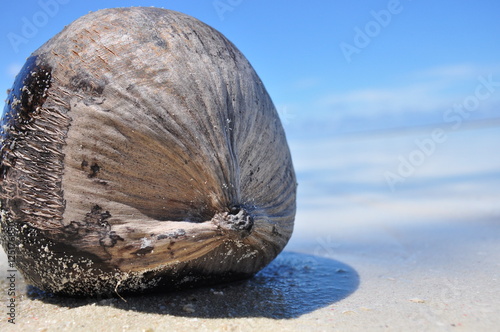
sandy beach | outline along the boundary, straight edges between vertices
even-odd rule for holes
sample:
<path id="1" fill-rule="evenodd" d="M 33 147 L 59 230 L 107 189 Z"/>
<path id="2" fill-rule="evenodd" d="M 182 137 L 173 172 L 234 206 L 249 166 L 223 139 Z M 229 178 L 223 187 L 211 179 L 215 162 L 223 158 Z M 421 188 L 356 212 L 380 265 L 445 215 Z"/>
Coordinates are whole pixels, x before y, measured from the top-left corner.
<path id="1" fill-rule="evenodd" d="M 312 145 L 306 140 L 290 140 L 299 181 L 299 204 L 294 235 L 283 253 L 270 265 L 250 280 L 172 293 L 120 298 L 82 299 L 63 298 L 44 293 L 25 284 L 20 274 L 14 271 L 16 292 L 15 325 L 7 322 L 9 278 L 11 274 L 3 251 L 0 262 L 2 318 L 1 331 L 103 331 L 215 331 L 253 331 L 264 330 L 289 331 L 500 331 L 500 231 L 498 199 L 500 157 L 489 152 L 498 151 L 499 131 L 494 127 L 448 132 L 448 138 L 410 175 L 392 189 L 384 176 L 385 172 L 398 169 L 398 160 L 395 156 L 411 153 L 415 148 L 415 140 L 427 138 L 429 130 L 403 134 L 362 137 L 327 138 Z"/>

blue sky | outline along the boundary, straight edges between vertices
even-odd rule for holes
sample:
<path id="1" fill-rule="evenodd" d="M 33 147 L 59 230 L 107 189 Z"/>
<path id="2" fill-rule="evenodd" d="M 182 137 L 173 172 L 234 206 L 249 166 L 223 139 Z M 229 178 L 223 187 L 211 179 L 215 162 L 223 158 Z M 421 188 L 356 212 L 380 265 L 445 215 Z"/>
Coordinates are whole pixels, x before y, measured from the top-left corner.
<path id="1" fill-rule="evenodd" d="M 327 135 L 434 124 L 444 122 L 453 123 L 453 106 L 469 102 L 469 111 L 460 115 L 464 121 L 497 118 L 500 104 L 500 53 L 500 3 L 494 0 L 436 1 L 425 0 L 319 1 L 208 0 L 146 1 L 124 1 L 28 0 L 8 2 L 0 15 L 1 38 L 0 69 L 0 91 L 4 91 L 10 87 L 17 72 L 27 56 L 73 20 L 89 12 L 104 8 L 122 6 L 154 6 L 180 11 L 199 19 L 225 34 L 248 58 L 262 79 L 275 103 L 290 136 L 304 137 L 319 133 Z M 478 90 L 482 91 L 481 98 L 474 100 Z"/>

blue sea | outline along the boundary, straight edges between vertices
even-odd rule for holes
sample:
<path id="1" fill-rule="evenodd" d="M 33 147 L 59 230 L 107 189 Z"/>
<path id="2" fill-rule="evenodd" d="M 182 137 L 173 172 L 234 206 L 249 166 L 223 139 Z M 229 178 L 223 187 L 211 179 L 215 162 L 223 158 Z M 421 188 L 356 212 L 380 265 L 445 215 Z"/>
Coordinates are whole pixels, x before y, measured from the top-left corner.
<path id="1" fill-rule="evenodd" d="M 457 129 L 445 124 L 430 125 L 398 130 L 378 130 L 338 135 L 317 135 L 294 137 L 294 132 L 289 133 L 289 142 L 298 179 L 298 204 L 295 231 L 289 248 L 298 248 L 301 241 L 320 243 L 326 237 L 361 229 L 383 228 L 390 225 L 437 225 L 443 222 L 465 221 L 472 222 L 479 219 L 495 219 L 500 225 L 500 125 L 492 120 L 466 124 Z"/>

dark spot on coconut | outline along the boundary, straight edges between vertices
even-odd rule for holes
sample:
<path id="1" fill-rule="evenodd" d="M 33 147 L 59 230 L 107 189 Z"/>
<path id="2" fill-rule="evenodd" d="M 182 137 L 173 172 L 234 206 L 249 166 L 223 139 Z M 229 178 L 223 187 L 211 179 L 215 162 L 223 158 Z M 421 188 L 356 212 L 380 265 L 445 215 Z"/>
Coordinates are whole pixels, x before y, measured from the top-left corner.
<path id="1" fill-rule="evenodd" d="M 107 236 L 108 237 L 101 238 L 99 241 L 101 246 L 107 247 L 111 247 L 115 246 L 118 241 L 124 241 L 124 239 L 118 235 L 117 235 L 115 231 L 111 231 Z"/>
<path id="2" fill-rule="evenodd" d="M 103 212 L 102 208 L 98 205 L 94 205 L 92 208 L 91 212 L 86 215 L 88 219 L 97 223 L 104 227 L 105 226 L 109 226 L 108 222 L 107 221 L 111 216 L 111 214 L 107 211 Z"/>
<path id="3" fill-rule="evenodd" d="M 167 49 L 168 47 L 168 45 L 166 41 L 157 35 L 156 34 L 151 37 L 154 43 L 158 46 L 164 49 Z"/>
<path id="4" fill-rule="evenodd" d="M 89 168 L 89 163 L 85 160 L 83 160 L 80 166 L 81 166 L 81 170 L 87 173 L 88 178 L 96 178 L 101 169 L 100 165 L 94 162 Z M 94 179 L 94 182 L 100 185 L 108 185 L 108 182 L 100 179 Z"/>
<path id="5" fill-rule="evenodd" d="M 100 166 L 96 163 L 93 163 L 90 167 L 90 172 L 88 176 L 89 178 L 93 178 L 98 174 L 100 170 Z"/>
<path id="6" fill-rule="evenodd" d="M 172 249 L 175 244 L 175 241 L 170 241 L 169 246 L 168 244 L 167 250 L 171 251 L 171 254 L 173 249 Z"/>
<path id="7" fill-rule="evenodd" d="M 176 239 L 182 236 L 186 235 L 186 233 L 184 229 L 180 229 L 176 231 L 171 233 L 165 234 L 161 234 L 157 236 L 157 239 L 160 240 L 168 238 L 171 238 Z"/>
<path id="8" fill-rule="evenodd" d="M 90 97 L 83 100 L 83 101 L 86 106 L 97 105 L 102 105 L 106 99 L 107 98 L 95 97 Z"/>
<path id="9" fill-rule="evenodd" d="M 145 255 L 151 253 L 153 251 L 154 247 L 150 246 L 148 246 L 144 248 L 139 249 L 131 254 L 140 255 Z"/>
<path id="10" fill-rule="evenodd" d="M 88 103 L 92 103 L 93 97 L 101 95 L 103 93 L 106 83 L 103 79 L 99 80 L 92 78 L 88 75 L 83 77 L 83 73 L 79 75 L 74 76 L 70 79 L 70 83 L 74 89 L 91 94 L 91 96 L 84 102 Z"/>
<path id="11" fill-rule="evenodd" d="M 111 227 L 108 221 L 111 215 L 108 211 L 103 211 L 99 205 L 94 205 L 89 213 L 87 213 L 82 221 L 73 221 L 68 225 L 64 227 L 63 238 L 75 240 L 80 239 L 90 233 L 94 233 L 98 234 L 101 242 L 106 244 L 111 243 L 115 243 L 119 240 L 115 232 L 111 231 Z M 111 242 L 105 239 L 109 238 Z"/>

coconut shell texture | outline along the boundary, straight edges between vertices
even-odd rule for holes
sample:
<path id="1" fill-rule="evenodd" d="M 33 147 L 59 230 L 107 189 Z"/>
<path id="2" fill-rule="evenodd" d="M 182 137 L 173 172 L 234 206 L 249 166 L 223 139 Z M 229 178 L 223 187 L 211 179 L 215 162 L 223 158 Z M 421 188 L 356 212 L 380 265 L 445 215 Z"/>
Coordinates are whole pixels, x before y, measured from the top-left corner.
<path id="1" fill-rule="evenodd" d="M 32 54 L 17 77 L 8 97 L 2 118 L 0 175 L 2 244 L 28 282 L 43 290 L 60 294 L 86 296 L 143 292 L 156 289 L 167 290 L 246 278 L 258 272 L 280 253 L 292 234 L 296 203 L 296 180 L 285 134 L 274 106 L 260 79 L 244 56 L 219 32 L 192 17 L 163 8 L 109 8 L 88 14 L 75 21 Z"/>

